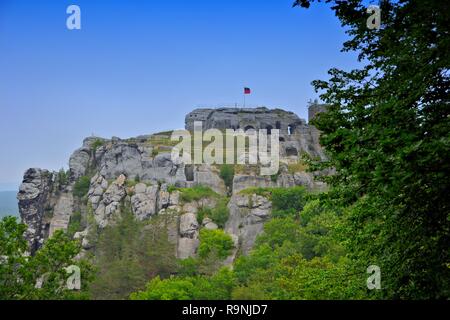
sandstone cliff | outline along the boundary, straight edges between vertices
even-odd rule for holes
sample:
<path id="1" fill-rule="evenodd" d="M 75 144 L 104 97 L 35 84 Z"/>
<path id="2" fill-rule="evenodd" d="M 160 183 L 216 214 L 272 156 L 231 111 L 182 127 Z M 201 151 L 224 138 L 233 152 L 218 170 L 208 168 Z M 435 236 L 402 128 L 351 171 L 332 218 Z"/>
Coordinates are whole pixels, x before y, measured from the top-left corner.
<path id="1" fill-rule="evenodd" d="M 176 255 L 180 258 L 194 257 L 199 244 L 198 235 L 201 228 L 216 229 L 218 225 L 207 218 L 199 222 L 197 215 L 200 208 L 215 207 L 217 199 L 207 198 L 191 202 L 181 201 L 179 188 L 189 188 L 200 185 L 209 187 L 220 195 L 230 197 L 228 202 L 229 218 L 223 229 L 234 238 L 236 248 L 228 263 L 232 262 L 238 252 L 245 254 L 251 249 L 258 234 L 262 231 L 264 223 L 271 216 L 271 202 L 258 195 L 242 195 L 241 191 L 250 187 L 290 187 L 302 185 L 309 189 L 322 189 L 324 185 L 314 180 L 314 176 L 298 165 L 301 153 L 306 153 L 314 157 L 324 157 L 318 141 L 318 131 L 294 114 L 279 109 L 271 110 L 266 108 L 248 109 L 225 108 L 221 109 L 198 109 L 186 116 L 186 129 L 192 129 L 194 121 L 202 121 L 204 128 L 235 129 L 280 129 L 280 147 L 281 164 L 279 173 L 274 176 L 260 176 L 255 168 L 244 166 L 236 169 L 231 190 L 227 189 L 217 166 L 201 165 L 186 165 L 182 162 L 174 163 L 170 157 L 173 144 L 170 140 L 170 132 L 141 136 L 129 139 L 88 137 L 84 140 L 82 147 L 75 151 L 69 159 L 69 173 L 58 173 L 40 169 L 30 169 L 26 171 L 18 196 L 21 218 L 28 225 L 27 238 L 35 252 L 54 231 L 60 229 L 67 230 L 74 213 L 81 214 L 88 223 L 73 236 L 81 240 L 85 251 L 92 248 L 87 235 L 94 225 L 101 230 L 119 213 L 123 205 L 128 205 L 137 219 L 142 220 L 151 219 L 154 215 L 171 214 L 174 223 L 169 224 L 169 238 L 177 245 Z M 78 190 L 84 179 L 87 193 L 80 195 Z"/>

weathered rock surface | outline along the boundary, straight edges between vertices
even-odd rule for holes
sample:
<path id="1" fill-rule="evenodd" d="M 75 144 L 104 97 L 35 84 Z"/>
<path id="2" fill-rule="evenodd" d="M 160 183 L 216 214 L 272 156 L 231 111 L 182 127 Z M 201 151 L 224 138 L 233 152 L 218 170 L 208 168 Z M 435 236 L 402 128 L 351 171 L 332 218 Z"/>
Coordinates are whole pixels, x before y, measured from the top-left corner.
<path id="1" fill-rule="evenodd" d="M 49 196 L 52 186 L 52 175 L 49 171 L 34 168 L 26 171 L 24 177 L 23 181 L 19 189 L 18 197 L 20 214 L 22 221 L 29 227 L 24 237 L 29 241 L 31 253 L 35 252 L 43 243 L 45 236 L 45 226 L 43 226 L 43 219 L 45 210 L 49 200 Z"/>
<path id="2" fill-rule="evenodd" d="M 272 205 L 270 201 L 262 196 L 255 195 L 250 195 L 234 194 L 231 198 L 228 207 L 230 211 L 230 215 L 225 227 L 225 231 L 234 236 L 234 239 L 238 239 L 239 247 L 243 254 L 247 254 L 254 245 L 257 236 L 262 232 L 264 224 L 271 216 Z"/>
<path id="3" fill-rule="evenodd" d="M 133 212 L 138 220 L 142 221 L 149 218 L 157 213 L 158 191 L 158 185 L 147 186 L 145 183 L 140 183 L 135 186 L 134 190 L 135 194 L 131 198 L 131 203 Z"/>
<path id="4" fill-rule="evenodd" d="M 121 202 L 126 195 L 125 185 L 125 176 L 120 175 L 108 188 L 103 195 L 102 199 L 99 204 L 94 213 L 94 217 L 96 221 L 100 228 L 104 228 L 108 223 L 111 218 L 113 218 L 115 213 L 119 210 Z"/>
<path id="5" fill-rule="evenodd" d="M 209 230 L 214 230 L 218 229 L 218 225 L 215 223 L 209 218 L 204 218 L 203 222 L 202 223 L 203 227 Z"/>
<path id="6" fill-rule="evenodd" d="M 56 230 L 67 230 L 70 220 L 70 218 L 74 210 L 73 207 L 73 198 L 72 193 L 63 193 L 59 198 L 54 209 L 53 216 L 51 220 L 49 232 L 49 238 L 53 235 Z"/>
<path id="7" fill-rule="evenodd" d="M 181 214 L 180 221 L 180 236 L 184 238 L 188 238 L 192 239 L 196 237 L 199 229 L 199 225 L 197 221 L 197 218 L 195 214 L 191 212 L 189 212 L 182 215 Z"/>
<path id="8" fill-rule="evenodd" d="M 206 165 L 199 165 L 196 169 L 194 173 L 194 179 L 196 184 L 210 187 L 211 189 L 220 194 L 226 194 L 226 187 L 223 180 L 219 177 L 219 173 L 213 167 Z"/>
<path id="9" fill-rule="evenodd" d="M 177 253 L 177 258 L 182 259 L 187 259 L 187 258 L 195 256 L 196 254 L 197 249 L 199 245 L 199 240 L 196 238 L 193 239 L 189 238 L 180 238 L 178 242 Z"/>

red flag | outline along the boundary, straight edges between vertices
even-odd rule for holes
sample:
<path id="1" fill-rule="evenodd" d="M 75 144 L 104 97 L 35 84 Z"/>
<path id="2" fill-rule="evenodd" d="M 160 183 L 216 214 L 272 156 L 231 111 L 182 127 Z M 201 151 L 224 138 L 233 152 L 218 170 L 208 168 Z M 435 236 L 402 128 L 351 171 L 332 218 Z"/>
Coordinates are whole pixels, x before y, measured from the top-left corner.
<path id="1" fill-rule="evenodd" d="M 244 94 L 251 94 L 251 89 L 246 87 L 244 89 Z"/>

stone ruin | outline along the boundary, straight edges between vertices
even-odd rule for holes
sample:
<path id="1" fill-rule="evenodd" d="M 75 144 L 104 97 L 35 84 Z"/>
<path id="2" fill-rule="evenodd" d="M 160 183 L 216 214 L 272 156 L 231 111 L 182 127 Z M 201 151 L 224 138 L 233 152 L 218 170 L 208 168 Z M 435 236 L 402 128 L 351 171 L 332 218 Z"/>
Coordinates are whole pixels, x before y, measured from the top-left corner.
<path id="1" fill-rule="evenodd" d="M 202 122 L 203 131 L 212 128 L 221 130 L 230 129 L 257 130 L 266 129 L 269 135 L 273 129 L 280 129 L 281 157 L 298 157 L 303 151 L 314 157 L 324 158 L 322 150 L 319 144 L 319 131 L 313 126 L 308 124 L 305 120 L 298 117 L 295 113 L 279 109 L 269 109 L 265 107 L 257 108 L 222 108 L 214 109 L 206 108 L 196 109 L 187 115 L 185 119 L 185 128 L 190 131 L 194 131 L 194 122 Z M 310 122 L 318 113 L 326 111 L 326 105 L 310 102 L 308 109 Z"/>

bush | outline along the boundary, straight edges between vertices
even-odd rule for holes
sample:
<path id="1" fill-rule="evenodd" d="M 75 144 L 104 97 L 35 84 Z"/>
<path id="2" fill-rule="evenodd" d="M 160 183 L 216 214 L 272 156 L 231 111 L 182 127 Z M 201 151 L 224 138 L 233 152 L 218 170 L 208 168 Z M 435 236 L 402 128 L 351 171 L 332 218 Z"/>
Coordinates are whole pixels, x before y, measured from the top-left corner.
<path id="1" fill-rule="evenodd" d="M 149 280 L 156 276 L 167 277 L 174 273 L 178 268 L 174 254 L 175 247 L 168 239 L 167 229 L 164 225 L 168 222 L 163 219 L 169 218 L 164 216 L 154 217 L 151 221 L 141 222 L 136 220 L 129 207 L 122 206 L 121 215 L 114 224 L 108 225 L 101 233 L 93 253 L 98 272 L 96 280 L 92 283 L 91 290 L 94 299 L 126 299 L 131 293 L 144 287 Z"/>
<path id="2" fill-rule="evenodd" d="M 179 190 L 181 193 L 181 200 L 185 202 L 189 202 L 196 201 L 206 198 L 214 198 L 220 196 L 210 188 L 205 186 L 198 185 L 191 188 L 180 188 Z"/>
<path id="3" fill-rule="evenodd" d="M 67 172 L 62 168 L 61 168 L 58 173 L 57 178 L 58 183 L 62 186 L 67 185 L 69 181 L 69 176 L 68 172 Z"/>
<path id="4" fill-rule="evenodd" d="M 46 240 L 42 247 L 32 255 L 25 255 L 24 252 L 30 250 L 29 245 L 24 236 L 27 226 L 18 222 L 15 217 L 5 217 L 0 222 L 0 300 L 34 300 L 83 299 L 87 298 L 86 291 L 88 285 L 92 279 L 92 266 L 83 260 L 75 259 L 81 250 L 78 243 L 68 238 L 62 230 L 57 230 L 50 238 Z M 68 276 L 64 268 L 72 265 L 79 266 L 83 278 L 80 291 L 67 290 L 66 283 Z M 41 288 L 36 288 L 37 279 L 43 280 Z"/>
<path id="5" fill-rule="evenodd" d="M 210 217 L 220 228 L 224 228 L 225 224 L 227 221 L 229 217 L 229 210 L 227 206 L 228 205 L 228 201 L 227 199 L 223 199 L 218 202 L 218 203 L 215 208 L 212 209 Z"/>
<path id="6" fill-rule="evenodd" d="M 217 205 L 213 208 L 209 208 L 203 207 L 198 210 L 197 217 L 198 224 L 202 224 L 204 218 L 208 217 L 209 218 L 219 226 L 217 227 L 224 228 L 229 216 L 228 201 L 227 197 L 219 200 Z"/>
<path id="7" fill-rule="evenodd" d="M 95 151 L 100 147 L 104 145 L 104 141 L 100 139 L 96 139 L 91 145 L 91 150 Z"/>
<path id="8" fill-rule="evenodd" d="M 171 193 L 175 191 L 178 191 L 178 188 L 177 187 L 173 185 L 169 185 L 167 188 L 167 190 L 170 194 Z"/>
<path id="9" fill-rule="evenodd" d="M 275 217 L 292 216 L 298 216 L 300 211 L 301 211 L 309 198 L 306 191 L 304 187 L 300 186 L 290 188 L 264 188 L 260 187 L 256 188 L 249 188 L 241 191 L 240 194 L 247 195 L 252 195 L 254 194 L 268 198 L 272 201 L 273 209 L 272 215 Z"/>
<path id="10" fill-rule="evenodd" d="M 220 169 L 220 176 L 224 181 L 225 184 L 230 191 L 232 188 L 234 176 L 235 173 L 234 166 L 226 164 L 224 165 L 222 165 Z"/>
<path id="11" fill-rule="evenodd" d="M 306 194 L 304 187 L 294 187 L 285 189 L 283 188 L 275 188 L 271 190 L 271 198 L 273 206 L 273 216 L 275 217 L 292 215 L 296 217 L 303 208 L 307 201 Z"/>
<path id="12" fill-rule="evenodd" d="M 182 259 L 178 260 L 178 275 L 182 277 L 185 276 L 187 277 L 197 275 L 198 273 L 200 262 L 197 258 L 190 257 L 186 259 Z"/>
<path id="13" fill-rule="evenodd" d="M 159 276 L 151 280 L 144 291 L 133 293 L 130 298 L 133 300 L 227 300 L 231 299 L 231 293 L 236 283 L 233 272 L 227 268 L 223 268 L 214 275 L 210 277 L 206 276 L 177 277 L 161 280 Z"/>
<path id="14" fill-rule="evenodd" d="M 271 181 L 275 183 L 277 182 L 280 174 L 278 173 L 280 172 L 277 173 L 273 175 L 271 175 Z"/>
<path id="15" fill-rule="evenodd" d="M 74 212 L 70 218 L 69 224 L 67 230 L 67 235 L 71 238 L 73 237 L 76 232 L 82 231 L 83 228 L 82 223 L 82 216 L 80 212 Z"/>
<path id="16" fill-rule="evenodd" d="M 212 213 L 212 209 L 207 207 L 200 207 L 197 213 L 197 220 L 200 225 L 203 223 L 204 218 L 209 217 L 211 217 Z"/>
<path id="17" fill-rule="evenodd" d="M 198 250 L 199 256 L 202 258 L 206 258 L 209 254 L 214 253 L 221 259 L 224 259 L 229 256 L 234 246 L 231 236 L 219 229 L 217 230 L 212 230 L 202 229 L 200 232 L 200 244 Z"/>
<path id="18" fill-rule="evenodd" d="M 74 186 L 73 193 L 76 197 L 82 198 L 87 195 L 90 185 L 90 177 L 88 176 L 81 176 L 76 182 Z"/>

